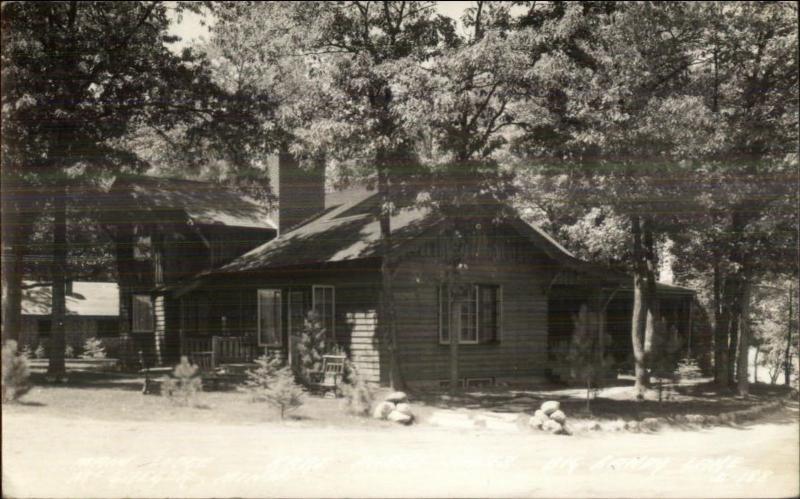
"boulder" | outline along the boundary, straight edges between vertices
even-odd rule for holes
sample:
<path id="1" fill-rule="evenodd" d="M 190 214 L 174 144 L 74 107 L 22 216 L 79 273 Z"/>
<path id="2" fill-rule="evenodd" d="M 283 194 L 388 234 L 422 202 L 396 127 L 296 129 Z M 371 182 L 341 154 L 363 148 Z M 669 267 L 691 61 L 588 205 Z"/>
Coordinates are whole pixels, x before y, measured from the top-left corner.
<path id="1" fill-rule="evenodd" d="M 551 419 L 563 425 L 566 421 L 566 416 L 564 412 L 560 410 L 556 410 L 556 411 L 549 415 L 550 419 Z"/>
<path id="2" fill-rule="evenodd" d="M 640 424 L 640 428 L 646 431 L 655 432 L 659 430 L 661 425 L 660 421 L 656 418 L 650 417 L 642 420 Z"/>
<path id="3" fill-rule="evenodd" d="M 606 428 L 607 431 L 612 431 L 617 432 L 622 431 L 626 429 L 626 425 L 625 421 L 620 419 L 607 423 Z"/>
<path id="4" fill-rule="evenodd" d="M 382 402 L 377 404 L 373 410 L 373 418 L 378 419 L 387 419 L 387 418 L 391 412 L 395 411 L 395 405 L 390 402 Z"/>
<path id="5" fill-rule="evenodd" d="M 711 425 L 719 425 L 720 421 L 719 417 L 712 415 L 706 417 L 706 424 Z"/>
<path id="6" fill-rule="evenodd" d="M 413 421 L 414 417 L 400 412 L 396 410 L 392 410 L 387 417 L 388 420 L 397 423 L 406 425 L 410 425 Z"/>
<path id="7" fill-rule="evenodd" d="M 550 420 L 542 412 L 541 414 L 535 415 L 531 417 L 528 424 L 532 427 L 538 429 L 542 429 L 544 423 Z"/>
<path id="8" fill-rule="evenodd" d="M 560 433 L 564 430 L 561 424 L 553 420 L 546 420 L 542 426 L 542 430 L 555 434 Z"/>
<path id="9" fill-rule="evenodd" d="M 701 425 L 705 423 L 705 418 L 703 415 L 693 414 L 688 414 L 690 415 L 686 415 L 686 422 L 690 424 L 699 424 Z"/>
<path id="10" fill-rule="evenodd" d="M 544 420 L 548 419 L 547 415 L 540 409 L 534 412 L 534 417 L 538 417 Z"/>
<path id="11" fill-rule="evenodd" d="M 627 431 L 634 432 L 639 432 L 640 430 L 640 426 L 639 422 L 635 421 L 632 420 L 625 423 L 625 428 Z"/>
<path id="12" fill-rule="evenodd" d="M 556 411 L 560 410 L 560 403 L 557 401 L 547 401 L 541 404 L 541 409 L 545 414 L 549 416 Z"/>
<path id="13" fill-rule="evenodd" d="M 406 403 L 399 403 L 395 405 L 395 410 L 402 413 L 413 417 L 413 411 L 412 413 L 410 404 Z"/>
<path id="14" fill-rule="evenodd" d="M 385 401 L 390 402 L 397 404 L 400 403 L 407 402 L 407 397 L 406 393 L 400 391 L 396 391 L 391 393 L 384 398 Z"/>

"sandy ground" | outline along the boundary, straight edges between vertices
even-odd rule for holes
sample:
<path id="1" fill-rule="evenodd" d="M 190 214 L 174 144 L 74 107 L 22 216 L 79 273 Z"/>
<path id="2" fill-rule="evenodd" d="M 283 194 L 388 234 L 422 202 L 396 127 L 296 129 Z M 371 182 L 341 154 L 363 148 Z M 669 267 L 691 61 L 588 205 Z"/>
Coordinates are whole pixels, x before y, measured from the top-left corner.
<path id="1" fill-rule="evenodd" d="M 770 420 L 747 427 L 688 431 L 668 430 L 655 434 L 600 433 L 567 437 L 523 432 L 500 432 L 423 427 L 315 429 L 292 422 L 229 425 L 200 423 L 113 421 L 56 417 L 43 414 L 5 413 L 3 419 L 3 497 L 140 497 L 397 496 L 609 497 L 793 497 L 799 495 L 797 410 L 789 410 Z"/>

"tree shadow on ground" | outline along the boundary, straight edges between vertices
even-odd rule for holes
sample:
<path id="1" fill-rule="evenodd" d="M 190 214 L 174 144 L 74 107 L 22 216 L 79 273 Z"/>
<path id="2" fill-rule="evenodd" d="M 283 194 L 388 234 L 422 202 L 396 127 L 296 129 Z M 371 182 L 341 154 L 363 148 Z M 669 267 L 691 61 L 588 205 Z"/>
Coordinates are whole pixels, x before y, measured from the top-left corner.
<path id="1" fill-rule="evenodd" d="M 704 416 L 717 416 L 723 413 L 742 410 L 784 397 L 790 392 L 782 386 L 753 385 L 750 397 L 740 398 L 728 389 L 720 390 L 711 383 L 702 383 L 693 385 L 671 387 L 664 392 L 664 400 L 635 400 L 633 390 L 621 396 L 618 389 L 615 397 L 599 396 L 592 399 L 590 412 L 586 406 L 585 389 L 566 389 L 562 386 L 525 390 L 497 390 L 461 393 L 453 396 L 430 392 L 418 394 L 418 399 L 427 405 L 437 408 L 456 409 L 476 409 L 494 412 L 533 414 L 545 400 L 558 400 L 562 409 L 569 417 L 590 417 L 596 419 L 642 419 L 652 417 L 670 418 L 692 414 Z M 625 380 L 618 380 L 613 387 L 633 387 Z"/>
<path id="2" fill-rule="evenodd" d="M 85 371 L 68 371 L 66 375 L 67 381 L 63 383 L 48 381 L 46 372 L 32 372 L 30 377 L 31 383 L 35 385 L 49 388 L 92 389 L 113 389 L 135 391 L 141 391 L 143 386 L 143 376 L 132 374 L 108 373 Z"/>

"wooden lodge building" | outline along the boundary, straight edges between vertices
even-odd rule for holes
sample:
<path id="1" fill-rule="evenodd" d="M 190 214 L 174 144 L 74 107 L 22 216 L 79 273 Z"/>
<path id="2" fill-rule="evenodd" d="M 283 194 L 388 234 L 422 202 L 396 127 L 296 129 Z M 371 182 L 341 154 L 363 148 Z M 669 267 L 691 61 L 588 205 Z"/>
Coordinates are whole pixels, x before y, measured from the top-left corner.
<path id="1" fill-rule="evenodd" d="M 271 158 L 271 177 L 279 208 L 271 214 L 251 200 L 207 183 L 136 177 L 118 181 L 109 193 L 120 275 L 120 332 L 135 353 L 141 351 L 149 365 L 176 363 L 181 354 L 196 358 L 211 354 L 213 364 L 249 361 L 266 349 L 283 351 L 290 362 L 296 361 L 296 342 L 308 312 L 315 310 L 330 339 L 346 351 L 370 382 L 389 382 L 389 353 L 379 334 L 381 267 L 378 195 L 365 189 L 325 193 L 322 169 L 303 171 L 289 155 Z M 516 217 L 499 225 L 488 223 L 471 244 L 459 279 L 471 289 L 457 305 L 461 313 L 450 315 L 443 291 L 445 238 L 441 236 L 444 219 L 426 208 L 400 209 L 391 219 L 396 266 L 392 280 L 396 307 L 397 352 L 401 376 L 410 385 L 442 385 L 449 377 L 449 338 L 459 337 L 459 373 L 465 385 L 534 381 L 567 374 L 562 357 L 573 331 L 573 317 L 583 304 L 602 313 L 610 342 L 605 348 L 621 369 L 630 366 L 631 277 L 580 260 L 540 229 Z M 659 284 L 661 311 L 670 332 L 678 337 L 683 354 L 699 355 L 708 350 L 709 334 L 691 289 Z M 449 323 L 457 316 L 459 325 Z"/>

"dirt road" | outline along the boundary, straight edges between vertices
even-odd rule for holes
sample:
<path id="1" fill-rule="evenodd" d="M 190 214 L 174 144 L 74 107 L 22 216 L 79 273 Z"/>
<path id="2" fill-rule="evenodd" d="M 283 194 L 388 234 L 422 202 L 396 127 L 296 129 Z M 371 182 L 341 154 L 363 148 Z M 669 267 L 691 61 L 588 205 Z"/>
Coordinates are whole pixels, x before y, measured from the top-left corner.
<path id="1" fill-rule="evenodd" d="M 530 433 L 453 430 L 425 427 L 373 429 L 318 429 L 297 423 L 246 425 L 213 425 L 194 423 L 116 422 L 63 418 L 34 414 L 5 414 L 3 424 L 3 496 L 8 497 L 138 497 L 395 496 L 451 497 L 455 496 L 554 497 L 616 496 L 637 497 L 703 496 L 714 497 L 786 497 L 798 495 L 798 436 L 797 411 L 791 411 L 776 420 L 739 429 L 727 428 L 693 431 L 663 431 L 654 435 L 618 433 L 566 437 Z"/>

